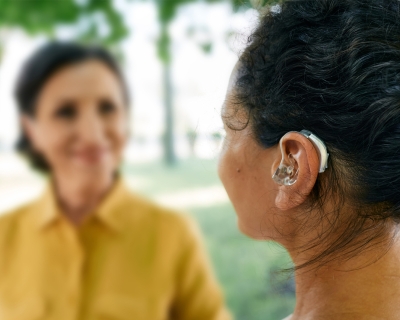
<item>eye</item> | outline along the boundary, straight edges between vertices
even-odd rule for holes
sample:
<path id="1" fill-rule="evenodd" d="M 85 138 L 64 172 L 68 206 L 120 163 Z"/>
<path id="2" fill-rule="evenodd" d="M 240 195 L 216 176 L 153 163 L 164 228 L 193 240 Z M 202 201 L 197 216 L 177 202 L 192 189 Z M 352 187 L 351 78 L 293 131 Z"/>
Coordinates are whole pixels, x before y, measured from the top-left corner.
<path id="1" fill-rule="evenodd" d="M 99 109 L 100 113 L 105 115 L 110 114 L 114 112 L 115 112 L 116 108 L 115 104 L 111 101 L 107 99 L 102 99 L 99 103 Z"/>
<path id="2" fill-rule="evenodd" d="M 60 107 L 55 111 L 55 115 L 57 118 L 68 119 L 66 120 L 71 120 L 75 118 L 77 114 L 77 110 L 75 104 L 72 102 L 65 102 L 60 105 Z"/>

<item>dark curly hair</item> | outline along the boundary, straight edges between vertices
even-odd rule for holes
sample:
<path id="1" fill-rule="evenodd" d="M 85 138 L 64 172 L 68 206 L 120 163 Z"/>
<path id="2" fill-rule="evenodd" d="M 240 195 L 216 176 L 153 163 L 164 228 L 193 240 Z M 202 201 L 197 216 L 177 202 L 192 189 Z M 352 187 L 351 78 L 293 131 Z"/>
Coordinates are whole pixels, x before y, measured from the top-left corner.
<path id="1" fill-rule="evenodd" d="M 98 60 L 105 64 L 108 68 L 118 76 L 122 86 L 127 104 L 129 106 L 129 95 L 127 85 L 120 69 L 116 61 L 108 51 L 100 47 L 93 47 L 67 42 L 52 42 L 45 45 L 35 52 L 25 63 L 20 73 L 15 90 L 15 97 L 17 102 L 19 113 L 34 117 L 37 106 L 36 101 L 43 87 L 50 78 L 54 74 L 63 67 L 88 60 Z M 15 148 L 29 160 L 33 168 L 45 173 L 50 172 L 50 167 L 42 155 L 35 150 L 25 132 L 21 129 L 21 134 Z"/>
<path id="2" fill-rule="evenodd" d="M 238 107 L 247 111 L 249 122 L 256 140 L 266 148 L 276 145 L 284 134 L 290 131 L 310 130 L 325 142 L 330 153 L 329 168 L 324 174 L 320 174 L 308 200 L 310 210 L 304 213 L 304 222 L 299 227 L 305 229 L 325 225 L 321 235 L 300 249 L 306 250 L 320 245 L 321 251 L 307 262 L 294 268 L 298 269 L 308 266 L 319 266 L 338 257 L 347 259 L 369 248 L 373 242 L 378 243 L 381 235 L 387 234 L 389 222 L 400 222 L 400 0 L 291 0 L 282 2 L 279 10 L 270 11 L 262 16 L 258 26 L 248 39 L 248 45 L 241 55 L 234 93 L 234 99 Z M 323 212 L 322 208 L 327 198 L 336 200 L 335 212 Z M 350 206 L 354 214 L 346 216 L 341 209 L 345 206 Z M 309 214 L 318 211 L 317 217 Z"/>

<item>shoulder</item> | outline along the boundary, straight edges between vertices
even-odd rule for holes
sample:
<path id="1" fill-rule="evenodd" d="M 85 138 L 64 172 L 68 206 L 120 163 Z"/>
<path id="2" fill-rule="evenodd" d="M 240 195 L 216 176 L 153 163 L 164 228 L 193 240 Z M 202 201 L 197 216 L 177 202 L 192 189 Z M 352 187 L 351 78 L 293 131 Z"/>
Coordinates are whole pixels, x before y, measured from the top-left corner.
<path id="1" fill-rule="evenodd" d="M 180 239 L 191 240 L 195 240 L 196 238 L 200 238 L 200 232 L 199 227 L 197 223 L 193 217 L 188 213 L 174 210 L 167 208 L 159 207 L 159 208 L 156 214 L 157 218 L 159 221 L 160 226 L 166 229 L 175 234 L 179 235 Z"/>
<path id="2" fill-rule="evenodd" d="M 154 201 L 130 191 L 129 198 L 125 205 L 126 210 L 124 210 L 125 214 L 124 220 L 127 219 L 136 224 L 137 223 L 141 224 L 144 228 L 146 226 L 158 232 L 170 234 L 172 237 L 176 237 L 188 239 L 191 239 L 200 237 L 200 232 L 196 221 L 190 214 L 177 210 L 165 207 L 156 203 Z"/>
<path id="3" fill-rule="evenodd" d="M 170 208 L 163 206 L 148 198 L 131 192 L 130 198 L 132 213 L 143 218 L 151 219 L 153 222 L 164 225 L 165 227 L 172 228 L 176 231 L 181 230 L 186 230 L 196 228 L 196 223 L 192 217 L 188 213 L 178 210 Z"/>
<path id="4" fill-rule="evenodd" d="M 26 219 L 28 217 L 29 213 L 33 211 L 36 203 L 31 201 L 30 203 L 26 204 L 14 209 L 5 212 L 0 214 L 0 244 L 5 242 L 9 243 L 11 239 L 18 231 L 21 227 L 23 223 Z"/>
<path id="5" fill-rule="evenodd" d="M 18 224 L 23 221 L 28 214 L 33 211 L 36 204 L 37 203 L 33 201 L 13 209 L 0 213 L 0 230 L 9 227 L 9 226 Z"/>

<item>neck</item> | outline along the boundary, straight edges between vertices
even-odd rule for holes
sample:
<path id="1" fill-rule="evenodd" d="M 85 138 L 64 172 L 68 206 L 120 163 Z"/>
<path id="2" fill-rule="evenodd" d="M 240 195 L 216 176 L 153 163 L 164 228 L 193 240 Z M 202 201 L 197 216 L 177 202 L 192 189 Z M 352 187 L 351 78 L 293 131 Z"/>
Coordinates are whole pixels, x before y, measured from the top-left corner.
<path id="1" fill-rule="evenodd" d="M 90 178 L 84 176 L 71 178 L 70 176 L 66 176 L 62 174 L 54 174 L 54 183 L 59 204 L 65 216 L 75 225 L 79 225 L 84 221 L 87 216 L 91 214 L 111 187 L 114 181 L 114 177 L 111 175 L 100 175 Z"/>
<path id="2" fill-rule="evenodd" d="M 400 306 L 397 301 L 400 294 L 400 238 L 396 237 L 391 247 L 378 245 L 347 261 L 336 262 L 325 265 L 316 271 L 299 270 L 296 274 L 296 307 L 291 320 L 308 320 L 325 319 L 330 320 L 363 319 L 397 319 L 400 312 Z M 296 254 L 291 256 L 295 262 L 299 258 Z M 388 234 L 387 244 L 391 239 Z"/>

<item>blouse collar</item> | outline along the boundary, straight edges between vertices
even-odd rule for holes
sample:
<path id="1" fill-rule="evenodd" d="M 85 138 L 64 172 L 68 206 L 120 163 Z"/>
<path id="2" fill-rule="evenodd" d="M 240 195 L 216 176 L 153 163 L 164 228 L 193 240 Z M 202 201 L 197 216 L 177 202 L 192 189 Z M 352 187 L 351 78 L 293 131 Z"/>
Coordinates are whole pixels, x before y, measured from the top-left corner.
<path id="1" fill-rule="evenodd" d="M 99 205 L 94 211 L 91 218 L 95 217 L 115 231 L 119 231 L 123 227 L 119 221 L 118 217 L 119 213 L 129 197 L 130 192 L 123 178 L 118 177 L 109 191 L 102 200 Z M 38 202 L 38 228 L 43 229 L 50 225 L 54 222 L 61 219 L 65 219 L 57 200 L 53 184 L 49 181 L 47 184 L 45 191 Z"/>

